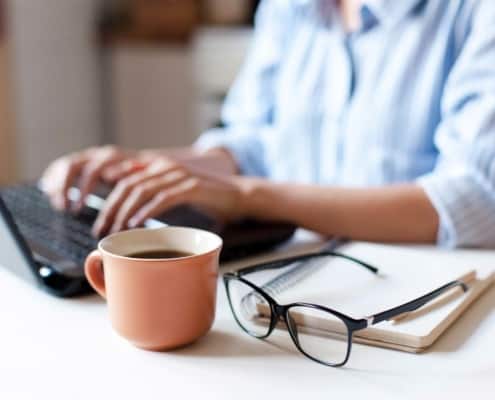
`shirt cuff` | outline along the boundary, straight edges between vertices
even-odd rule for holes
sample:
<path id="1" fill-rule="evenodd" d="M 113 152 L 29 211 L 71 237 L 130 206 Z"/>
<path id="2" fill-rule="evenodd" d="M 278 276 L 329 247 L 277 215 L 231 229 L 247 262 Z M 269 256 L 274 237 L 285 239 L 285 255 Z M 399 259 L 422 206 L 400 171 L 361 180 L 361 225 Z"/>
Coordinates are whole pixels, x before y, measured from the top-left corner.
<path id="1" fill-rule="evenodd" d="M 438 245 L 446 248 L 465 247 L 491 247 L 495 245 L 495 197 L 472 177 L 468 175 L 450 175 L 433 173 L 420 178 L 416 181 L 425 191 L 437 212 L 440 220 L 437 241 Z"/>
<path id="2" fill-rule="evenodd" d="M 266 172 L 263 164 L 263 150 L 257 139 L 253 138 L 252 134 L 241 132 L 232 132 L 227 129 L 221 128 L 212 129 L 202 134 L 194 144 L 195 148 L 205 151 L 215 148 L 224 148 L 230 152 L 236 163 L 242 175 L 259 176 L 266 176 Z"/>

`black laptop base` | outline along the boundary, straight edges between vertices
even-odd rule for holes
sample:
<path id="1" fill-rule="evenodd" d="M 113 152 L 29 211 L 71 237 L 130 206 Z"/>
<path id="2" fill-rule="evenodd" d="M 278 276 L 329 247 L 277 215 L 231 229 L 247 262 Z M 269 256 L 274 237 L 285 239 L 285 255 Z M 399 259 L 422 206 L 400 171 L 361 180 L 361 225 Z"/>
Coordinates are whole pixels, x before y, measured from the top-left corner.
<path id="1" fill-rule="evenodd" d="M 0 264 L 22 278 L 42 287 L 55 296 L 68 297 L 93 292 L 84 276 L 83 267 L 85 259 L 89 252 L 97 247 L 97 240 L 91 236 L 91 227 L 97 215 L 97 211 L 86 206 L 78 216 L 53 210 L 44 194 L 34 185 L 28 184 L 0 189 Z M 250 220 L 246 220 L 223 226 L 207 216 L 187 206 L 182 206 L 163 215 L 159 221 L 172 225 L 191 226 L 216 232 L 224 239 L 224 245 L 220 258 L 222 262 L 238 259 L 267 250 L 289 239 L 293 234 L 295 229 L 292 225 L 281 223 L 262 223 Z"/>

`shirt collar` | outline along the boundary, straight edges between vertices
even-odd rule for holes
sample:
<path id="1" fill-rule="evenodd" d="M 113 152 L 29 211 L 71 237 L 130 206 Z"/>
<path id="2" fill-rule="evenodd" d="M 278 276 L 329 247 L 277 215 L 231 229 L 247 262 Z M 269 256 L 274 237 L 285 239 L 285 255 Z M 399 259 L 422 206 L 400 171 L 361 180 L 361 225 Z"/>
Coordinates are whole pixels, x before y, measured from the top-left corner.
<path id="1" fill-rule="evenodd" d="M 382 23 L 386 26 L 391 26 L 400 22 L 416 9 L 422 3 L 426 0 L 363 0 L 362 13 L 364 8 L 366 8 L 371 12 L 378 22 Z"/>
<path id="2" fill-rule="evenodd" d="M 422 3 L 426 3 L 426 0 L 363 0 L 361 12 L 363 17 L 370 14 L 377 22 L 382 23 L 387 26 L 392 26 L 404 19 L 406 17 Z M 314 3 L 331 3 L 335 6 L 337 0 L 292 0 L 295 5 L 302 6 L 311 6 L 316 4 Z"/>

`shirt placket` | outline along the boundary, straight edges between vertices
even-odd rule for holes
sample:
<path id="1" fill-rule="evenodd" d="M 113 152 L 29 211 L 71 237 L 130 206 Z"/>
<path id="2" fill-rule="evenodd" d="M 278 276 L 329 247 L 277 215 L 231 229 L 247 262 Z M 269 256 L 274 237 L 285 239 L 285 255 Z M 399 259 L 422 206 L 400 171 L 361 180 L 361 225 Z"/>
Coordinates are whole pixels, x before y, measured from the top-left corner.
<path id="1" fill-rule="evenodd" d="M 329 61 L 327 76 L 327 83 L 324 116 L 324 121 L 322 129 L 322 142 L 320 158 L 322 161 L 321 165 L 320 180 L 326 183 L 339 183 L 344 159 L 346 127 L 348 116 L 349 104 L 353 97 L 356 86 L 356 69 L 354 56 L 352 48 L 352 43 L 353 37 L 349 35 L 340 34 L 333 39 L 337 42 L 329 43 L 331 50 L 328 57 Z"/>

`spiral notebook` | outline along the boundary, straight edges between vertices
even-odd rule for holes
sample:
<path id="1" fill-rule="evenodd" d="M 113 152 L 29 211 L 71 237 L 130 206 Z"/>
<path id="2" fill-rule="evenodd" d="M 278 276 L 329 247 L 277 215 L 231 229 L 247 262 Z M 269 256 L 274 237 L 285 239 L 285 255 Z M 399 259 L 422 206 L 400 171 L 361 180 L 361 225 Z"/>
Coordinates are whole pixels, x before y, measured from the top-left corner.
<path id="1" fill-rule="evenodd" d="M 379 268 L 381 272 L 376 276 L 358 268 L 350 268 L 345 261 L 335 258 L 327 260 L 325 265 L 309 265 L 295 270 L 292 277 L 286 272 L 280 278 L 271 280 L 263 287 L 281 303 L 289 303 L 300 301 L 322 304 L 355 318 L 361 318 L 398 305 L 418 297 L 451 281 L 467 275 L 470 279 L 467 283 L 469 290 L 465 293 L 455 289 L 416 311 L 409 314 L 398 321 L 386 321 L 355 333 L 353 337 L 354 342 L 417 353 L 429 348 L 464 312 L 469 312 L 469 307 L 495 280 L 495 251 L 465 250 L 446 251 L 429 246 L 402 246 L 352 242 L 338 246 L 338 251 L 361 259 Z M 327 320 L 312 319 L 310 323 L 312 330 L 319 330 L 323 333 L 332 333 L 334 328 Z M 263 314 L 265 306 L 259 303 L 259 312 Z M 260 318 L 260 323 L 267 323 Z"/>

